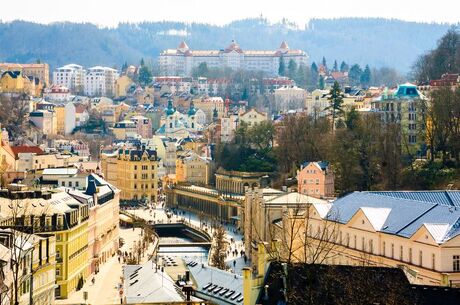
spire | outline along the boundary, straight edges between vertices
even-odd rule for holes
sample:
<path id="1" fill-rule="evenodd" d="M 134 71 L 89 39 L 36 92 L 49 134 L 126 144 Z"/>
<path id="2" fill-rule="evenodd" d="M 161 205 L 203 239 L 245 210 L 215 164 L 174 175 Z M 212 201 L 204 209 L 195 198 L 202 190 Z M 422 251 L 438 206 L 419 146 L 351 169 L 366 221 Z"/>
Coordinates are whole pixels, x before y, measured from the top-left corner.
<path id="1" fill-rule="evenodd" d="M 216 107 L 215 105 L 213 112 L 213 121 L 217 121 L 218 117 L 218 112 Z"/>
<path id="2" fill-rule="evenodd" d="M 195 109 L 193 100 L 191 100 L 190 105 L 189 112 L 188 110 L 188 115 L 191 116 L 195 115 L 196 111 L 196 109 Z"/>
<path id="3" fill-rule="evenodd" d="M 288 50 L 289 48 L 288 43 L 287 45 L 286 41 L 282 41 L 282 42 L 279 49 L 282 50 Z"/>

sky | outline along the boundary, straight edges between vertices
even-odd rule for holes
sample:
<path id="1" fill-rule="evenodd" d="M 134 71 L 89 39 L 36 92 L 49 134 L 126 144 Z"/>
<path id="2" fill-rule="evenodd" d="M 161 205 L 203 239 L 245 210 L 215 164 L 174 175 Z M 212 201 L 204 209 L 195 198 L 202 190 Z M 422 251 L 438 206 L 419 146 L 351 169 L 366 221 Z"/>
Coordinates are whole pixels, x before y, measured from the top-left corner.
<path id="1" fill-rule="evenodd" d="M 201 22 L 222 25 L 235 20 L 262 15 L 273 22 L 278 22 L 284 17 L 302 26 L 312 18 L 365 17 L 376 17 L 393 18 L 410 21 L 456 23 L 460 22 L 460 0 L 355 0 L 185 0 L 129 0 L 125 1 L 113 0 L 21 0 L 19 6 L 17 1 L 0 0 L 0 19 L 4 22 L 18 19 L 43 23 L 47 23 L 59 21 L 88 22 L 94 23 L 100 26 L 115 26 L 120 22 L 160 21 L 165 20 L 192 22 Z"/>

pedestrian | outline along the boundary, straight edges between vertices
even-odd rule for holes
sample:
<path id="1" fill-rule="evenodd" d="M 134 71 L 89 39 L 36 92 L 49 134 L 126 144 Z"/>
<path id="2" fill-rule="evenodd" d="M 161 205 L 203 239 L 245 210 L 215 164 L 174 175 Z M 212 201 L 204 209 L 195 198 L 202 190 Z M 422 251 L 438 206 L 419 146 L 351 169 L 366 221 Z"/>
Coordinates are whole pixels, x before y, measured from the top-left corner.
<path id="1" fill-rule="evenodd" d="M 120 264 L 120 256 L 118 256 L 118 261 Z"/>
<path id="2" fill-rule="evenodd" d="M 95 283 L 95 277 L 93 275 L 92 282 L 93 286 Z"/>
<path id="3" fill-rule="evenodd" d="M 236 266 L 236 260 L 234 260 L 233 263 L 234 269 Z"/>

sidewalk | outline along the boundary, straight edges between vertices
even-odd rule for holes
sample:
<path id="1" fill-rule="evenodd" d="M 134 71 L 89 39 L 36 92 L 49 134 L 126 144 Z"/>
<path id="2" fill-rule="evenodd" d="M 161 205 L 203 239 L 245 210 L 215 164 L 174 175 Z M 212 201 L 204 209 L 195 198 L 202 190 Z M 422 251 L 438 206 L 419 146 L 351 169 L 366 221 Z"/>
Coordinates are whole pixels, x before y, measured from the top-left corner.
<path id="1" fill-rule="evenodd" d="M 120 304 L 120 298 L 118 288 L 118 286 L 121 282 L 123 261 L 118 262 L 118 256 L 116 255 L 108 260 L 105 264 L 100 265 L 99 273 L 95 275 L 91 275 L 86 281 L 82 289 L 73 293 L 68 299 L 58 300 L 55 301 L 56 304 L 73 304 L 80 303 L 84 304 L 83 293 L 84 291 L 88 292 L 88 299 L 87 303 L 95 305 L 102 304 Z M 123 238 L 125 242 L 119 250 L 130 252 L 135 241 L 139 240 L 141 229 L 137 227 L 134 231 L 131 229 L 120 228 L 120 237 Z M 147 254 L 141 258 L 141 262 L 145 262 L 147 259 Z M 92 283 L 93 276 L 95 280 L 94 286 Z M 151 247 L 146 252 L 153 250 Z"/>

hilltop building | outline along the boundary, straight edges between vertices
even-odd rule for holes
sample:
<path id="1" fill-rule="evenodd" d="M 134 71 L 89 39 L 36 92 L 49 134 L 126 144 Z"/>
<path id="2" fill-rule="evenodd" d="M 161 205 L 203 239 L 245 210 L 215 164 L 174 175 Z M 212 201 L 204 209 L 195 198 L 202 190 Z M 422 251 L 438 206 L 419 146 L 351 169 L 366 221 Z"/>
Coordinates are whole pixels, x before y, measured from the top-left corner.
<path id="1" fill-rule="evenodd" d="M 197 67 L 202 63 L 206 63 L 209 68 L 223 68 L 227 67 L 235 70 L 242 69 L 254 71 L 262 71 L 269 75 L 276 76 L 278 72 L 280 61 L 284 60 L 286 67 L 291 59 L 295 61 L 298 65 L 302 64 L 307 65 L 308 56 L 303 50 L 291 50 L 284 40 L 279 48 L 273 51 L 251 50 L 244 50 L 233 40 L 225 49 L 219 50 L 191 50 L 185 42 L 181 42 L 177 49 L 168 49 L 161 52 L 159 58 L 160 72 L 166 76 L 190 76 L 193 69 Z"/>

